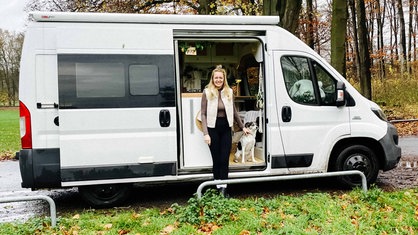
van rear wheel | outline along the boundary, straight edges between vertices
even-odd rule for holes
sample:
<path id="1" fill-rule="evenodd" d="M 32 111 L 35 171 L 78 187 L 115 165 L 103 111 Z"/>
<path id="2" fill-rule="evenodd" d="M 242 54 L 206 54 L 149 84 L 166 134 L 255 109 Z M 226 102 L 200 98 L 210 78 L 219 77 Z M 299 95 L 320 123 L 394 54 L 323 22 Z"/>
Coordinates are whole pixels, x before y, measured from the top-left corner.
<path id="1" fill-rule="evenodd" d="M 79 192 L 82 198 L 90 205 L 96 208 L 103 208 L 115 206 L 119 205 L 125 201 L 129 197 L 132 186 L 131 184 L 109 184 L 105 185 L 99 185 L 79 186 Z"/>
<path id="2" fill-rule="evenodd" d="M 346 148 L 341 151 L 338 156 L 335 163 L 334 170 L 338 171 L 359 170 L 365 174 L 368 185 L 369 185 L 375 182 L 377 178 L 379 169 L 379 164 L 375 154 L 371 149 L 366 146 L 362 145 L 354 145 Z M 361 186 L 361 176 L 343 176 L 339 178 L 340 182 L 347 186 L 352 187 Z"/>

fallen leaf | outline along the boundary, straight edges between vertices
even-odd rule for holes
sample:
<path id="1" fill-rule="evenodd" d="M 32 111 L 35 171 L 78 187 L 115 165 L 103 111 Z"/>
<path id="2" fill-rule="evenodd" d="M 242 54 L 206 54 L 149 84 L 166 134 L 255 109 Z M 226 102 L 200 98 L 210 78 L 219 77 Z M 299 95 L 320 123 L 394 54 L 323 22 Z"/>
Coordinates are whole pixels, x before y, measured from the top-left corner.
<path id="1" fill-rule="evenodd" d="M 113 225 L 111 224 L 106 224 L 105 226 L 104 224 L 104 229 L 109 230 L 111 229 Z"/>
<path id="2" fill-rule="evenodd" d="M 164 234 L 163 235 L 172 233 L 176 228 L 174 225 L 169 225 L 165 227 L 161 233 L 160 231 L 160 234 Z"/>
<path id="3" fill-rule="evenodd" d="M 246 230 L 242 230 L 239 234 L 240 235 L 250 235 L 251 234 L 250 231 Z"/>
<path id="4" fill-rule="evenodd" d="M 122 229 L 123 230 L 119 230 L 118 233 L 118 235 L 124 235 L 129 233 L 130 231 Z"/>
<path id="5" fill-rule="evenodd" d="M 80 217 L 80 215 L 78 214 L 75 215 L 71 218 L 75 219 L 79 219 Z"/>

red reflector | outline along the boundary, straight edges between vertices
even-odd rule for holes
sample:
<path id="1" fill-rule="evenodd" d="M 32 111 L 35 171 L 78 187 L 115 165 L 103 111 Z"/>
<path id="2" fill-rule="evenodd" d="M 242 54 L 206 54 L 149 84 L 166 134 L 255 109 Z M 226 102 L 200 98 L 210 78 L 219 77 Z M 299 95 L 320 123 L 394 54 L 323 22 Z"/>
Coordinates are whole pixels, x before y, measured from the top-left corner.
<path id="1" fill-rule="evenodd" d="M 41 18 L 46 19 L 51 18 L 48 16 L 45 15 L 41 16 Z"/>
<path id="2" fill-rule="evenodd" d="M 31 117 L 30 112 L 23 102 L 20 101 L 20 115 L 21 141 L 22 149 L 32 149 L 32 143 L 31 124 Z"/>

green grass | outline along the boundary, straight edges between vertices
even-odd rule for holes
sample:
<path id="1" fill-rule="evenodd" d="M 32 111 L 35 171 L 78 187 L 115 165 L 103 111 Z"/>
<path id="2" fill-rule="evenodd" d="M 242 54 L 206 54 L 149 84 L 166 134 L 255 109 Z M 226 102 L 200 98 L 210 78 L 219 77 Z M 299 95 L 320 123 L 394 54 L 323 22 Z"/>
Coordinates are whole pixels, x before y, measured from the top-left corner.
<path id="1" fill-rule="evenodd" d="M 383 110 L 390 119 L 399 119 L 418 118 L 418 79 L 408 79 L 393 78 L 381 80 L 372 79 L 372 97 L 373 101 L 377 103 Z M 353 83 L 354 87 L 359 90 L 359 83 Z"/>
<path id="2" fill-rule="evenodd" d="M 19 113 L 18 108 L 0 108 L 0 158 L 9 157 L 13 156 L 15 152 L 20 149 L 20 145 L 19 122 Z"/>
<path id="3" fill-rule="evenodd" d="M 347 193 L 308 193 L 301 195 L 280 195 L 271 199 L 260 198 L 236 199 L 225 199 L 209 190 L 200 201 L 192 197 L 185 206 L 174 205 L 162 210 L 151 208 L 139 211 L 115 209 L 111 210 L 87 210 L 79 214 L 67 214 L 58 218 L 57 227 L 51 228 L 49 218 L 34 218 L 24 223 L 0 223 L 0 234 L 215 234 L 361 234 L 414 234 L 418 226 L 418 189 L 401 190 L 394 192 L 384 192 L 378 188 L 373 188 L 366 194 L 357 189 Z"/>

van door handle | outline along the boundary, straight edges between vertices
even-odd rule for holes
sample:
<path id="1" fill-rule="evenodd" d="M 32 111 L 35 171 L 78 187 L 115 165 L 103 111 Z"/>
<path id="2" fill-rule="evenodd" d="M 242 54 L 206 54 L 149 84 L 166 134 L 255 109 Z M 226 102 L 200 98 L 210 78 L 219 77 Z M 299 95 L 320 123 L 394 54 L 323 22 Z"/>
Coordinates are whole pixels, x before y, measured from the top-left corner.
<path id="1" fill-rule="evenodd" d="M 282 109 L 282 121 L 285 122 L 290 122 L 292 117 L 292 114 L 291 107 L 287 106 L 283 106 Z"/>
<path id="2" fill-rule="evenodd" d="M 163 127 L 169 127 L 170 125 L 171 120 L 171 116 L 169 110 L 164 109 L 162 110 L 161 110 L 159 114 L 159 118 L 160 126 Z"/>

